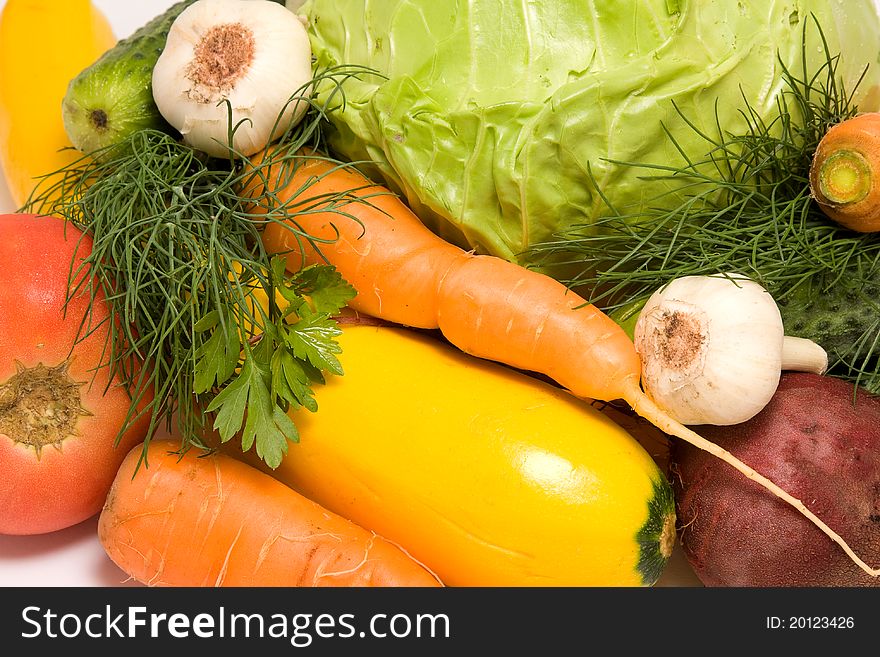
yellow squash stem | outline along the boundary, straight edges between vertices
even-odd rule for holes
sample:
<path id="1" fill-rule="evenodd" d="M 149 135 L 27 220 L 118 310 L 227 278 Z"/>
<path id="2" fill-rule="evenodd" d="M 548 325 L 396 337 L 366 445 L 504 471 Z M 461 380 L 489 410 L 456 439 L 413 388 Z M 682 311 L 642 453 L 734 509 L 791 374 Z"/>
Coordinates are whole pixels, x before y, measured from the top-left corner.
<path id="1" fill-rule="evenodd" d="M 702 437 L 670 417 L 645 394 L 635 381 L 631 379 L 627 388 L 624 399 L 637 413 L 665 432 L 685 441 L 698 448 L 708 452 L 731 466 L 749 479 L 757 483 L 796 509 L 819 528 L 845 552 L 864 572 L 873 577 L 880 575 L 880 568 L 872 568 L 857 555 L 843 538 L 804 505 L 802 501 L 794 497 L 723 448 Z"/>

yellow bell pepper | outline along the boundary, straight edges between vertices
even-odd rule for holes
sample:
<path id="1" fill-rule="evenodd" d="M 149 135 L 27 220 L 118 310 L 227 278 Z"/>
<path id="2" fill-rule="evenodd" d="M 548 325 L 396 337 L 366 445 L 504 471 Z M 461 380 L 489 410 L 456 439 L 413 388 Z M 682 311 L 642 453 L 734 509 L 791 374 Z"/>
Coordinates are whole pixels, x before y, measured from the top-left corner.
<path id="1" fill-rule="evenodd" d="M 70 145 L 62 122 L 61 103 L 70 80 L 115 44 L 116 40 L 106 17 L 87 0 L 7 0 L 0 17 L 0 161 L 15 207 L 22 206 L 38 182 L 35 178 L 55 171 L 82 156 L 76 150 L 60 151 Z"/>
<path id="2" fill-rule="evenodd" d="M 534 378 L 490 362 L 472 358 L 438 340 L 401 328 L 345 325 L 340 339 L 345 374 L 315 388 L 318 412 L 294 412 L 301 436 L 276 470 L 262 469 L 329 509 L 396 542 L 451 586 L 641 586 L 653 584 L 662 572 L 675 541 L 675 513 L 671 487 L 655 461 L 633 437 L 590 404 Z M 259 466 L 251 450 L 246 459 Z"/>

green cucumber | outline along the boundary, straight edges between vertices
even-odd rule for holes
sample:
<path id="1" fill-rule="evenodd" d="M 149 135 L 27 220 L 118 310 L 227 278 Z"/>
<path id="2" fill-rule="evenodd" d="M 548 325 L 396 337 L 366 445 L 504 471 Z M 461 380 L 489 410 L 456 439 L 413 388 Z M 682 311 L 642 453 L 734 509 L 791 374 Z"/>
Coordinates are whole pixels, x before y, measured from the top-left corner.
<path id="1" fill-rule="evenodd" d="M 173 131 L 158 111 L 152 96 L 152 70 L 165 45 L 169 28 L 179 14 L 196 0 L 182 0 L 148 22 L 127 38 L 121 40 L 70 82 L 62 104 L 62 112 L 65 130 L 73 146 L 84 153 L 91 153 L 123 140 L 137 130 L 156 129 L 169 132 Z"/>
<path id="2" fill-rule="evenodd" d="M 182 0 L 148 22 L 130 36 L 120 41 L 70 82 L 62 104 L 62 111 L 65 130 L 73 146 L 84 153 L 91 153 L 122 141 L 135 132 L 146 129 L 158 129 L 175 135 L 174 129 L 165 121 L 155 104 L 152 92 L 152 71 L 165 46 L 170 27 L 179 14 L 197 0 Z M 282 4 L 284 0 L 273 0 Z"/>
<path id="3" fill-rule="evenodd" d="M 841 276 L 828 287 L 819 279 L 800 284 L 790 293 L 780 299 L 779 306 L 787 334 L 810 339 L 823 347 L 829 355 L 830 373 L 856 380 L 872 393 L 880 393 L 880 301 L 880 270 L 869 277 L 868 285 L 862 276 Z"/>

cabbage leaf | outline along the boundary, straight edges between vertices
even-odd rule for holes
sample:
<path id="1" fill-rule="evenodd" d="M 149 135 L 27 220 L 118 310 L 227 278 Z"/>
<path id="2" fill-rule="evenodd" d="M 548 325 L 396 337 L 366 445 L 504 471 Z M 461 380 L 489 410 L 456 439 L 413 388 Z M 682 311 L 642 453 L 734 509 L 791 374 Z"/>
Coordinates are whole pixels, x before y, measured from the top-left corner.
<path id="1" fill-rule="evenodd" d="M 741 112 L 746 103 L 760 117 L 771 121 L 783 90 L 782 67 L 807 74 L 826 59 L 822 38 L 831 53 L 841 53 L 838 69 L 845 89 L 852 90 L 867 67 L 867 74 L 857 88 L 861 109 L 878 108 L 880 22 L 872 0 L 713 0 L 709 2 L 671 0 L 308 0 L 299 11 L 307 17 L 317 68 L 351 64 L 369 67 L 378 72 L 345 82 L 345 102 L 331 113 L 330 145 L 342 158 L 373 163 L 364 168 L 399 193 L 434 231 L 460 246 L 529 265 L 529 248 L 572 225 L 588 224 L 611 206 L 623 214 L 649 203 L 676 204 L 676 180 L 663 182 L 669 193 L 661 197 L 655 184 L 645 184 L 638 169 L 619 162 L 684 165 L 683 153 L 705 152 L 705 143 L 693 128 L 711 133 L 746 129 Z"/>

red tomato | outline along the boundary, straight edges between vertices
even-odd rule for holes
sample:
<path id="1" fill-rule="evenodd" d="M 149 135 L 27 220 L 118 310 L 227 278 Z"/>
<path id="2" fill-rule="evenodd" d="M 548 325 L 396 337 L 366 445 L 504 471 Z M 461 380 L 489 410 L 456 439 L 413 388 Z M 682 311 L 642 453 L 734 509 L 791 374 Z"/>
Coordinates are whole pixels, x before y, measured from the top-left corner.
<path id="1" fill-rule="evenodd" d="M 116 448 L 113 444 L 130 408 L 130 398 L 118 381 L 109 382 L 105 348 L 109 327 L 109 310 L 103 297 L 99 297 L 91 310 L 91 326 L 100 328 L 74 346 L 77 334 L 88 307 L 88 298 L 81 294 L 64 309 L 69 271 L 75 255 L 77 263 L 90 252 L 92 241 L 73 226 L 56 217 L 16 214 L 0 216 L 0 413 L 0 534 L 33 534 L 50 532 L 79 523 L 100 511 L 121 462 L 129 450 L 144 439 L 148 422 L 146 416 L 133 425 Z"/>

